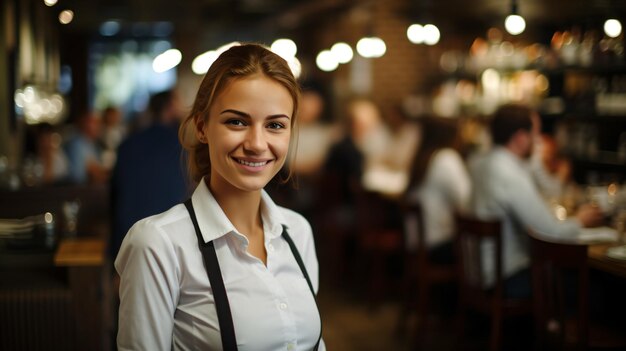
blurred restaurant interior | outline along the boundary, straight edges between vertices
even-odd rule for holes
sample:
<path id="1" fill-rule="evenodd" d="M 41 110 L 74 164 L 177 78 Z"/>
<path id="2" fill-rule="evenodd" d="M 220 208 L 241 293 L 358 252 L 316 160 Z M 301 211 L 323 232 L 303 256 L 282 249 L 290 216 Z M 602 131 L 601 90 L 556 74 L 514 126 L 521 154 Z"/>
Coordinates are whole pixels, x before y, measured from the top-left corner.
<path id="1" fill-rule="evenodd" d="M 320 268 L 319 298 L 326 346 L 329 350 L 492 350 L 567 349 L 577 342 L 586 344 L 580 349 L 626 349 L 626 265 L 626 53 L 621 21 L 626 20 L 626 0 L 107 0 L 1 0 L 0 5 L 0 350 L 115 350 L 115 343 L 119 281 L 112 263 L 125 233 L 136 220 L 164 211 L 187 198 L 193 189 L 183 178 L 180 146 L 164 137 L 135 150 L 147 161 L 139 163 L 118 153 L 133 137 L 157 124 L 175 125 L 189 112 L 203 75 L 220 53 L 236 43 L 261 42 L 285 59 L 303 87 L 295 164 L 296 186 L 273 180 L 266 188 L 276 203 L 302 213 L 312 225 Z M 509 319 L 506 299 L 483 301 L 484 312 L 460 317 L 465 308 L 458 254 L 443 268 L 425 258 L 425 238 L 409 236 L 411 186 L 430 177 L 425 168 L 414 174 L 421 157 L 451 147 L 463 161 L 494 146 L 489 133 L 490 118 L 500 106 L 510 103 L 525 104 L 540 115 L 541 144 L 527 160 L 549 174 L 551 184 L 537 182 L 547 208 L 558 222 L 567 220 L 581 204 L 590 202 L 603 212 L 597 236 L 555 249 L 557 258 L 574 257 L 561 249 L 572 246 L 584 249 L 581 269 L 572 275 L 587 285 L 575 285 L 579 301 L 565 291 L 563 319 L 542 320 L 537 296 Z M 466 165 L 461 173 L 443 174 L 470 196 Z M 420 234 L 429 230 L 427 205 L 422 203 L 417 216 Z M 533 290 L 536 286 L 539 251 L 532 251 Z M 568 337 L 571 325 L 579 338 Z"/>

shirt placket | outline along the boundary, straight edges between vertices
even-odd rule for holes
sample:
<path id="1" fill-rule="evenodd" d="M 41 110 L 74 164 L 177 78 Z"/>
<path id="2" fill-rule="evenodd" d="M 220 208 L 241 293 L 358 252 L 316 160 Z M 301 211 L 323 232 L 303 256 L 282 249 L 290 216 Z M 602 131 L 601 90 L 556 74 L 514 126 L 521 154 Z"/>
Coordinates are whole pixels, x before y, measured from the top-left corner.
<path id="1" fill-rule="evenodd" d="M 274 302 L 282 323 L 285 337 L 285 349 L 289 351 L 295 350 L 297 346 L 297 337 L 294 311 L 291 305 L 288 296 L 280 282 L 272 273 L 272 268 L 276 261 L 280 259 L 284 253 L 279 253 L 278 248 L 276 244 L 276 240 L 271 240 L 266 243 L 267 259 L 267 267 L 263 266 L 263 270 L 262 278 L 270 289 L 274 297 Z"/>

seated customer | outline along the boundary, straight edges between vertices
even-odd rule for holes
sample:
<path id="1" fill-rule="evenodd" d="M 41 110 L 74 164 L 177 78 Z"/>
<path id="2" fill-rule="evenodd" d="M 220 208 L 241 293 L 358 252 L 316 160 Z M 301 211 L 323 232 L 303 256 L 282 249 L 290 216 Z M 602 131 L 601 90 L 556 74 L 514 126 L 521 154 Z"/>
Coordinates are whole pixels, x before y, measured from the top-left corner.
<path id="1" fill-rule="evenodd" d="M 418 201 L 422 206 L 426 244 L 430 252 L 429 257 L 434 261 L 444 263 L 453 261 L 453 251 L 452 238 L 454 231 L 454 214 L 465 210 L 469 201 L 471 186 L 469 176 L 462 158 L 457 150 L 458 144 L 457 121 L 437 118 L 425 118 L 421 121 L 423 140 L 416 153 L 411 167 L 410 180 L 406 195 L 406 202 Z M 413 249 L 417 243 L 417 228 L 410 225 L 410 218 L 405 218 L 407 230 L 406 236 L 407 246 L 409 250 Z"/>
<path id="2" fill-rule="evenodd" d="M 77 130 L 75 134 L 68 139 L 64 146 L 69 162 L 69 181 L 76 184 L 95 183 L 101 184 L 107 182 L 109 178 L 109 170 L 102 164 L 101 149 L 97 143 L 101 130 L 101 122 L 100 118 L 96 113 L 89 111 L 80 115 L 76 121 Z"/>
<path id="3" fill-rule="evenodd" d="M 470 159 L 469 166 L 473 189 L 471 200 L 471 208 L 479 218 L 488 219 L 496 218 L 502 220 L 503 250 L 503 273 L 505 277 L 505 294 L 512 297 L 521 297 L 530 295 L 530 280 L 529 267 L 530 263 L 528 229 L 555 239 L 575 239 L 581 228 L 600 224 L 602 216 L 598 209 L 589 205 L 582 205 L 573 218 L 562 221 L 557 220 L 542 198 L 529 170 L 528 161 L 540 129 L 540 120 L 538 115 L 528 107 L 510 104 L 500 107 L 495 113 L 491 122 L 491 131 L 494 147 L 488 153 Z M 494 278 L 494 262 L 486 262 L 487 285 L 492 286 Z M 483 247 L 483 253 L 494 248 Z"/>
<path id="4" fill-rule="evenodd" d="M 571 182 L 571 162 L 559 153 L 558 146 L 554 138 L 547 134 L 542 134 L 539 141 L 536 146 L 530 161 L 531 169 L 532 174 L 539 189 L 546 199 L 558 199 L 562 197 L 567 184 Z"/>

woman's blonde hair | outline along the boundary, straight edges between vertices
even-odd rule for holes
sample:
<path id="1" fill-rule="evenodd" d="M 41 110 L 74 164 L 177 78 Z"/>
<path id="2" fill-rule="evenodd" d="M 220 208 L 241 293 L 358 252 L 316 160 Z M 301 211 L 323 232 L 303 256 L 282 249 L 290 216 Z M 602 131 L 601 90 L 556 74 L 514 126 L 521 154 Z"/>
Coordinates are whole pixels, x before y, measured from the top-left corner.
<path id="1" fill-rule="evenodd" d="M 254 44 L 245 44 L 232 47 L 221 54 L 208 70 L 199 88 L 190 113 L 181 124 L 179 131 L 179 138 L 183 147 L 187 152 L 188 173 L 191 180 L 195 183 L 199 182 L 203 176 L 210 173 L 211 167 L 207 146 L 199 141 L 196 132 L 196 120 L 201 117 L 206 122 L 209 117 L 210 108 L 216 96 L 232 81 L 258 74 L 262 74 L 284 86 L 292 96 L 293 102 L 293 108 L 291 122 L 291 127 L 295 127 L 300 95 L 300 88 L 293 74 L 285 60 L 262 45 Z M 296 131 L 292 129 L 291 147 L 294 142 Z M 287 179 L 291 177 L 292 173 L 290 168 Z M 290 157 L 296 154 L 291 150 Z"/>

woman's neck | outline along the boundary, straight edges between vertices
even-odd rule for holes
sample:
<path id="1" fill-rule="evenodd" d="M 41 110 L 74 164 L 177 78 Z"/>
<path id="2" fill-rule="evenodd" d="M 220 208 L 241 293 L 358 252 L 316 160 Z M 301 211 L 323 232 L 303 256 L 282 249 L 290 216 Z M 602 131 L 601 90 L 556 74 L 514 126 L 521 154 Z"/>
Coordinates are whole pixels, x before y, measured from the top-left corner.
<path id="1" fill-rule="evenodd" d="M 207 184 L 214 197 L 228 218 L 238 231 L 246 236 L 250 239 L 255 236 L 263 234 L 261 217 L 260 213 L 261 195 L 261 191 L 249 192 L 251 191 L 241 191 L 233 187 L 212 186 L 207 179 Z"/>

